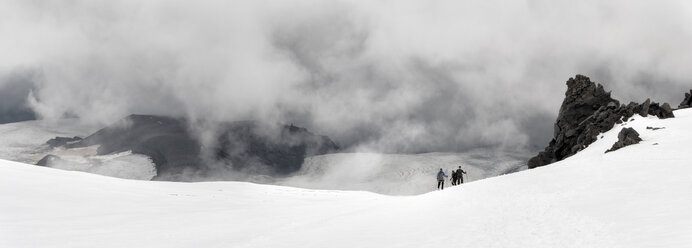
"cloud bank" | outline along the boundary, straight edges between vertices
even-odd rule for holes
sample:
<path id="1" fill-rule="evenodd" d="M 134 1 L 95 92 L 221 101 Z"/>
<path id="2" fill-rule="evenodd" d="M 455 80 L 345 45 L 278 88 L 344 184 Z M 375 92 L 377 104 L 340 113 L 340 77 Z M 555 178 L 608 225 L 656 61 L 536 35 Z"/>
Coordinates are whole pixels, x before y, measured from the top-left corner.
<path id="1" fill-rule="evenodd" d="M 42 119 L 78 116 L 87 122 L 108 124 L 130 113 L 182 116 L 203 121 L 226 121 L 252 119 L 295 124 L 329 136 L 342 145 L 360 151 L 402 152 L 457 151 L 480 146 L 489 146 L 514 149 L 545 145 L 552 135 L 552 125 L 566 88 L 564 82 L 576 73 L 585 74 L 614 92 L 613 96 L 622 101 L 643 101 L 648 97 L 675 105 L 692 85 L 692 53 L 687 52 L 692 36 L 692 5 L 686 1 L 558 1 L 538 0 L 516 1 L 480 0 L 458 1 L 319 1 L 315 0 L 203 1 L 101 1 L 97 0 L 45 1 L 7 0 L 0 9 L 0 90 L 11 82 L 27 83 L 20 95 Z"/>

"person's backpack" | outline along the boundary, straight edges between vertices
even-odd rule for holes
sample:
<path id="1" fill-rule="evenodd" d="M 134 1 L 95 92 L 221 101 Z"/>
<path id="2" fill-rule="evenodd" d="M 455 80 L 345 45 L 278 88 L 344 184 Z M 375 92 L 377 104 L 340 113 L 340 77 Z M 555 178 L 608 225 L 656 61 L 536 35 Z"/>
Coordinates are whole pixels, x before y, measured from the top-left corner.
<path id="1" fill-rule="evenodd" d="M 440 180 L 444 180 L 444 175 L 443 177 L 444 173 L 441 171 L 439 171 L 437 175 L 437 179 Z"/>

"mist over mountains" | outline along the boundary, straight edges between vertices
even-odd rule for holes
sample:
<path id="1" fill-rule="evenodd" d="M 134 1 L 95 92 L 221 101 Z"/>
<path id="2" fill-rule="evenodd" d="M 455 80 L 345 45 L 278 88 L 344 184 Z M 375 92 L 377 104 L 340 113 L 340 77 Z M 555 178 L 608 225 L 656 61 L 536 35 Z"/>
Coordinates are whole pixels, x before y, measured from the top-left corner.
<path id="1" fill-rule="evenodd" d="M 19 89 L 15 98 L 2 98 L 3 106 L 27 106 L 41 118 L 81 117 L 82 121 L 107 125 L 131 113 L 186 117 L 203 127 L 209 122 L 256 120 L 267 123 L 292 123 L 329 136 L 343 147 L 353 151 L 406 152 L 458 151 L 480 146 L 538 149 L 550 140 L 561 97 L 564 79 L 579 72 L 607 85 L 622 102 L 641 102 L 648 97 L 663 102 L 678 103 L 680 93 L 690 88 L 692 54 L 684 52 L 692 41 L 690 5 L 687 1 L 509 1 L 380 1 L 213 1 L 49 1 L 9 1 L 2 4 L 0 31 L 12 39 L 0 39 L 0 89 Z M 0 111 L 3 118 L 22 120 L 14 112 Z"/>
<path id="2" fill-rule="evenodd" d="M 36 115 L 29 105 L 27 99 L 34 86 L 30 76 L 25 74 L 22 72 L 17 72 L 7 75 L 2 75 L 0 79 L 0 124 L 36 119 Z"/>
<path id="3" fill-rule="evenodd" d="M 463 0 L 117 0 L 2 0 L 0 4 L 0 247 L 440 247 L 690 247 L 692 234 L 692 131 L 692 0 Z"/>
<path id="4" fill-rule="evenodd" d="M 306 157 L 337 152 L 339 148 L 329 137 L 316 135 L 303 128 L 290 125 L 268 125 L 252 121 L 221 123 L 204 131 L 210 139 L 200 140 L 196 130 L 190 128 L 189 120 L 162 116 L 140 115 L 130 115 L 119 121 L 83 138 L 57 137 L 48 141 L 52 151 L 61 153 L 94 147 L 95 154 L 89 154 L 85 156 L 116 156 L 121 153 L 129 152 L 144 155 L 155 165 L 155 175 L 152 180 L 179 181 L 200 181 L 242 179 L 257 175 L 272 176 L 282 176 L 298 171 Z M 49 154 L 36 163 L 43 166 L 56 167 L 71 163 L 58 156 Z"/>

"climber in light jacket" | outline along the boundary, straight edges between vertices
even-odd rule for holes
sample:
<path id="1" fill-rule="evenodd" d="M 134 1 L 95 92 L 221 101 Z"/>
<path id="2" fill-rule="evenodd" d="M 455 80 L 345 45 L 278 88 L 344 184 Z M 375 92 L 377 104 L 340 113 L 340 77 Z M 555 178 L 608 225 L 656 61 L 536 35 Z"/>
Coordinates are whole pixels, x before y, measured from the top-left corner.
<path id="1" fill-rule="evenodd" d="M 444 188 L 444 179 L 448 177 L 444 172 L 442 168 L 440 168 L 439 172 L 437 174 L 437 178 L 438 184 L 437 188 L 440 190 L 443 190 Z"/>

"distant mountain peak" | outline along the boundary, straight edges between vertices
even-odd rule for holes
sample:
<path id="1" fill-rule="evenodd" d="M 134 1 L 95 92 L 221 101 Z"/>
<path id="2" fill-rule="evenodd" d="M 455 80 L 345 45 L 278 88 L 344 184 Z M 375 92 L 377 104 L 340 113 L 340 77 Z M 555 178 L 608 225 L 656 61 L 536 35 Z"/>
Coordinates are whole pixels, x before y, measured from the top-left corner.
<path id="1" fill-rule="evenodd" d="M 220 180 L 215 175 L 221 171 L 244 171 L 259 174 L 271 174 L 284 175 L 299 170 L 305 157 L 335 152 L 340 148 L 326 136 L 315 135 L 304 128 L 292 125 L 268 125 L 257 121 L 217 122 L 216 141 L 214 145 L 205 147 L 190 128 L 189 123 L 186 119 L 163 116 L 132 114 L 78 141 L 69 143 L 65 142 L 60 143 L 67 148 L 73 148 L 99 145 L 97 152 L 101 155 L 128 151 L 149 156 L 156 165 L 157 175 L 154 179 L 161 180 L 183 181 L 213 179 Z"/>

